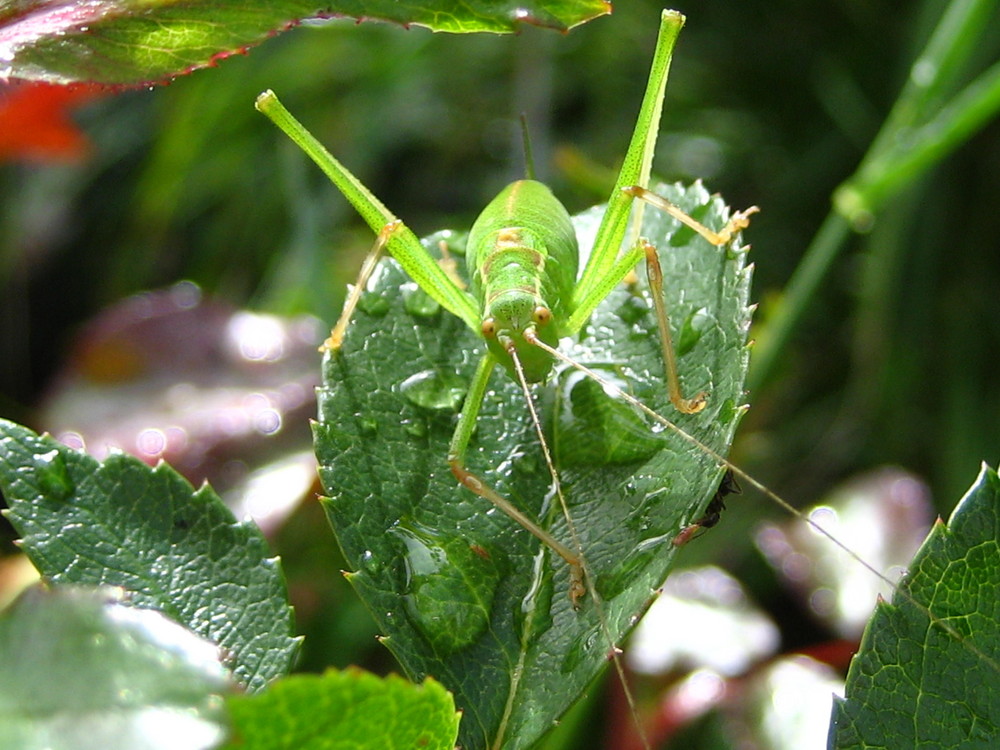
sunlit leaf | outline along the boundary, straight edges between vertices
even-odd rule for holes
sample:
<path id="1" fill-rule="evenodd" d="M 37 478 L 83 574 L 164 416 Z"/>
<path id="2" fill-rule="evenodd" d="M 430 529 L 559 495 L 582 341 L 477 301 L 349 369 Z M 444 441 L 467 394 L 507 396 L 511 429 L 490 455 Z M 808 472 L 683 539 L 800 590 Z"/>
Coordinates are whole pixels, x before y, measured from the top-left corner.
<path id="1" fill-rule="evenodd" d="M 465 748 L 529 746 L 563 714 L 605 664 L 611 648 L 635 622 L 662 581 L 677 549 L 671 542 L 680 529 L 701 515 L 722 479 L 718 461 L 666 430 L 654 430 L 630 408 L 615 401 L 576 371 L 561 370 L 536 393 L 572 515 L 601 601 L 586 597 L 575 612 L 568 597 L 568 567 L 519 526 L 476 495 L 459 488 L 445 461 L 457 411 L 483 348 L 482 340 L 449 314 L 412 302 L 412 286 L 394 263 L 387 262 L 364 297 L 339 355 L 326 358 L 315 437 L 329 516 L 353 571 L 350 578 L 387 636 L 385 642 L 415 680 L 431 674 L 453 691 L 464 714 L 460 743 Z M 565 349 L 717 450 L 725 454 L 742 411 L 749 277 L 744 251 L 714 247 L 650 209 L 642 232 L 660 246 L 673 327 L 700 331 L 680 359 L 681 379 L 690 391 L 709 390 L 708 406 L 700 415 L 680 416 L 668 403 L 654 313 L 647 295 L 623 288 L 612 293 L 585 328 L 580 342 Z M 550 492 L 550 480 L 518 386 L 499 370 L 494 375 L 469 453 L 469 466 L 566 543 L 573 546 Z M 698 185 L 686 190 L 667 186 L 663 192 L 712 226 L 722 224 L 724 205 Z M 578 234 L 590 238 L 601 214 L 596 209 L 578 219 Z"/>
<path id="2" fill-rule="evenodd" d="M 990 747 L 995 743 L 1000 722 L 1000 550 L 997 531 L 1000 526 L 1000 480 L 994 470 L 984 466 L 978 479 L 953 512 L 947 526 L 939 522 L 911 563 L 910 570 L 891 602 L 880 603 L 864 634 L 860 650 L 850 666 L 845 699 L 835 702 L 829 746 L 839 748 L 896 747 Z"/>
<path id="3" fill-rule="evenodd" d="M 221 696 L 232 691 L 219 649 L 154 611 L 125 605 L 109 594 L 73 588 L 49 592 L 39 589 L 31 590 L 0 617 L 0 747 L 21 750 L 154 750 L 164 747 L 165 728 L 175 750 L 209 750 L 226 734 Z"/>
<path id="4" fill-rule="evenodd" d="M 292 618 L 279 562 L 270 555 L 266 541 L 252 522 L 237 522 L 208 484 L 196 490 L 165 463 L 152 468 L 133 457 L 118 453 L 101 462 L 6 420 L 0 420 L 0 487 L 10 509 L 4 513 L 22 537 L 22 547 L 45 578 L 57 584 L 117 585 L 127 590 L 133 604 L 158 610 L 226 649 L 236 679 L 251 690 L 261 689 L 269 680 L 288 672 L 299 642 L 292 636 Z"/>
<path id="5" fill-rule="evenodd" d="M 475 0 L 459 4 L 444 0 L 403 3 L 392 0 L 343 0 L 325 4 L 310 0 L 276 0 L 264 3 L 235 2 L 231 0 L 94 0 L 86 3 L 55 0 L 3 0 L 0 4 L 0 78 L 15 77 L 63 83 L 74 81 L 126 84 L 161 81 L 210 64 L 232 54 L 246 52 L 249 47 L 310 17 L 350 16 L 359 20 L 377 19 L 451 32 L 514 32 L 524 23 L 564 30 L 611 10 L 606 0 L 533 0 L 529 2 Z"/>
<path id="6" fill-rule="evenodd" d="M 321 675 L 297 675 L 280 680 L 264 693 L 253 696 L 233 696 L 227 702 L 234 738 L 232 744 L 224 747 L 233 750 L 279 750 L 283 748 L 374 750 L 454 750 L 460 717 L 449 694 L 440 684 L 429 678 L 417 686 L 395 675 L 381 678 L 356 669 L 331 671 Z"/>

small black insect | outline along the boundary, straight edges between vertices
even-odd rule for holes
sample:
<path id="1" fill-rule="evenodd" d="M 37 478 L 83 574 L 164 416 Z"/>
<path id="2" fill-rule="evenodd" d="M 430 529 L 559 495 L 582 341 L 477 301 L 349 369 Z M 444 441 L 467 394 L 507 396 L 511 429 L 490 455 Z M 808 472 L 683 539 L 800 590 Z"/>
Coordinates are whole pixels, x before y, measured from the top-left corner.
<path id="1" fill-rule="evenodd" d="M 727 469 L 714 496 L 706 508 L 705 514 L 699 519 L 682 529 L 673 540 L 673 546 L 682 546 L 691 540 L 699 531 L 711 528 L 717 525 L 725 508 L 725 497 L 734 494 L 741 494 L 742 490 L 731 469 Z"/>

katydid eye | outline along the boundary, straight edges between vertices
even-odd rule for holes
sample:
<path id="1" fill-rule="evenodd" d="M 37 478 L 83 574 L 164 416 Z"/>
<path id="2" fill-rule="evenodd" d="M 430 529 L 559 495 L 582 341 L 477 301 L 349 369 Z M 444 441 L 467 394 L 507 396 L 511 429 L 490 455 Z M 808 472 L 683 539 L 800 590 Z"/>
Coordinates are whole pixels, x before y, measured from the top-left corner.
<path id="1" fill-rule="evenodd" d="M 494 338 L 496 334 L 496 324 L 494 318 L 486 318 L 481 325 L 481 332 L 484 337 L 490 339 Z"/>
<path id="2" fill-rule="evenodd" d="M 544 306 L 539 306 L 534 309 L 533 318 L 534 322 L 539 326 L 545 326 L 552 320 L 552 313 L 550 309 Z"/>

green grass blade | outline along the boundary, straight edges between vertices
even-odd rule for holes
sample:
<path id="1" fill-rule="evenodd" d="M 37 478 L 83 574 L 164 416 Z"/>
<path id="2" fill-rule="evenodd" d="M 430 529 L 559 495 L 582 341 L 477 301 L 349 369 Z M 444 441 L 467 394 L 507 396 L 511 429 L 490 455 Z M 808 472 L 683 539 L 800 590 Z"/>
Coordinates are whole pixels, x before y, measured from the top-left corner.
<path id="1" fill-rule="evenodd" d="M 913 60 L 909 74 L 895 103 L 854 174 L 835 190 L 832 199 L 835 205 L 805 252 L 781 299 L 756 331 L 758 342 L 749 381 L 750 389 L 758 392 L 774 374 L 797 328 L 854 230 L 868 229 L 887 202 L 920 179 L 929 168 L 941 161 L 993 118 L 1000 107 L 1000 67 L 995 64 L 962 87 L 961 76 L 970 77 L 970 66 L 974 64 L 999 3 L 995 0 L 962 0 L 947 4 L 921 53 Z"/>

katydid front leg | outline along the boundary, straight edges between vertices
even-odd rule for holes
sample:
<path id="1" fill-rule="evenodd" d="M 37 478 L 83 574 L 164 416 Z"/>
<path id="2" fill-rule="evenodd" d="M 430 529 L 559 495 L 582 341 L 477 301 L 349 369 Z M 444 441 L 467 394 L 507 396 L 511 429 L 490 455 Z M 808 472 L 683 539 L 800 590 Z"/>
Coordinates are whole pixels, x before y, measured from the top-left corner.
<path id="1" fill-rule="evenodd" d="M 383 256 L 387 245 L 394 234 L 405 228 L 403 222 L 397 219 L 385 225 L 379 233 L 373 246 L 365 258 L 358 276 L 344 304 L 341 314 L 330 335 L 318 349 L 322 352 L 339 350 L 351 319 L 374 271 Z M 464 289 L 464 284 L 457 274 L 455 261 L 449 254 L 446 243 L 442 240 L 440 244 L 442 255 L 439 265 L 459 289 Z"/>

